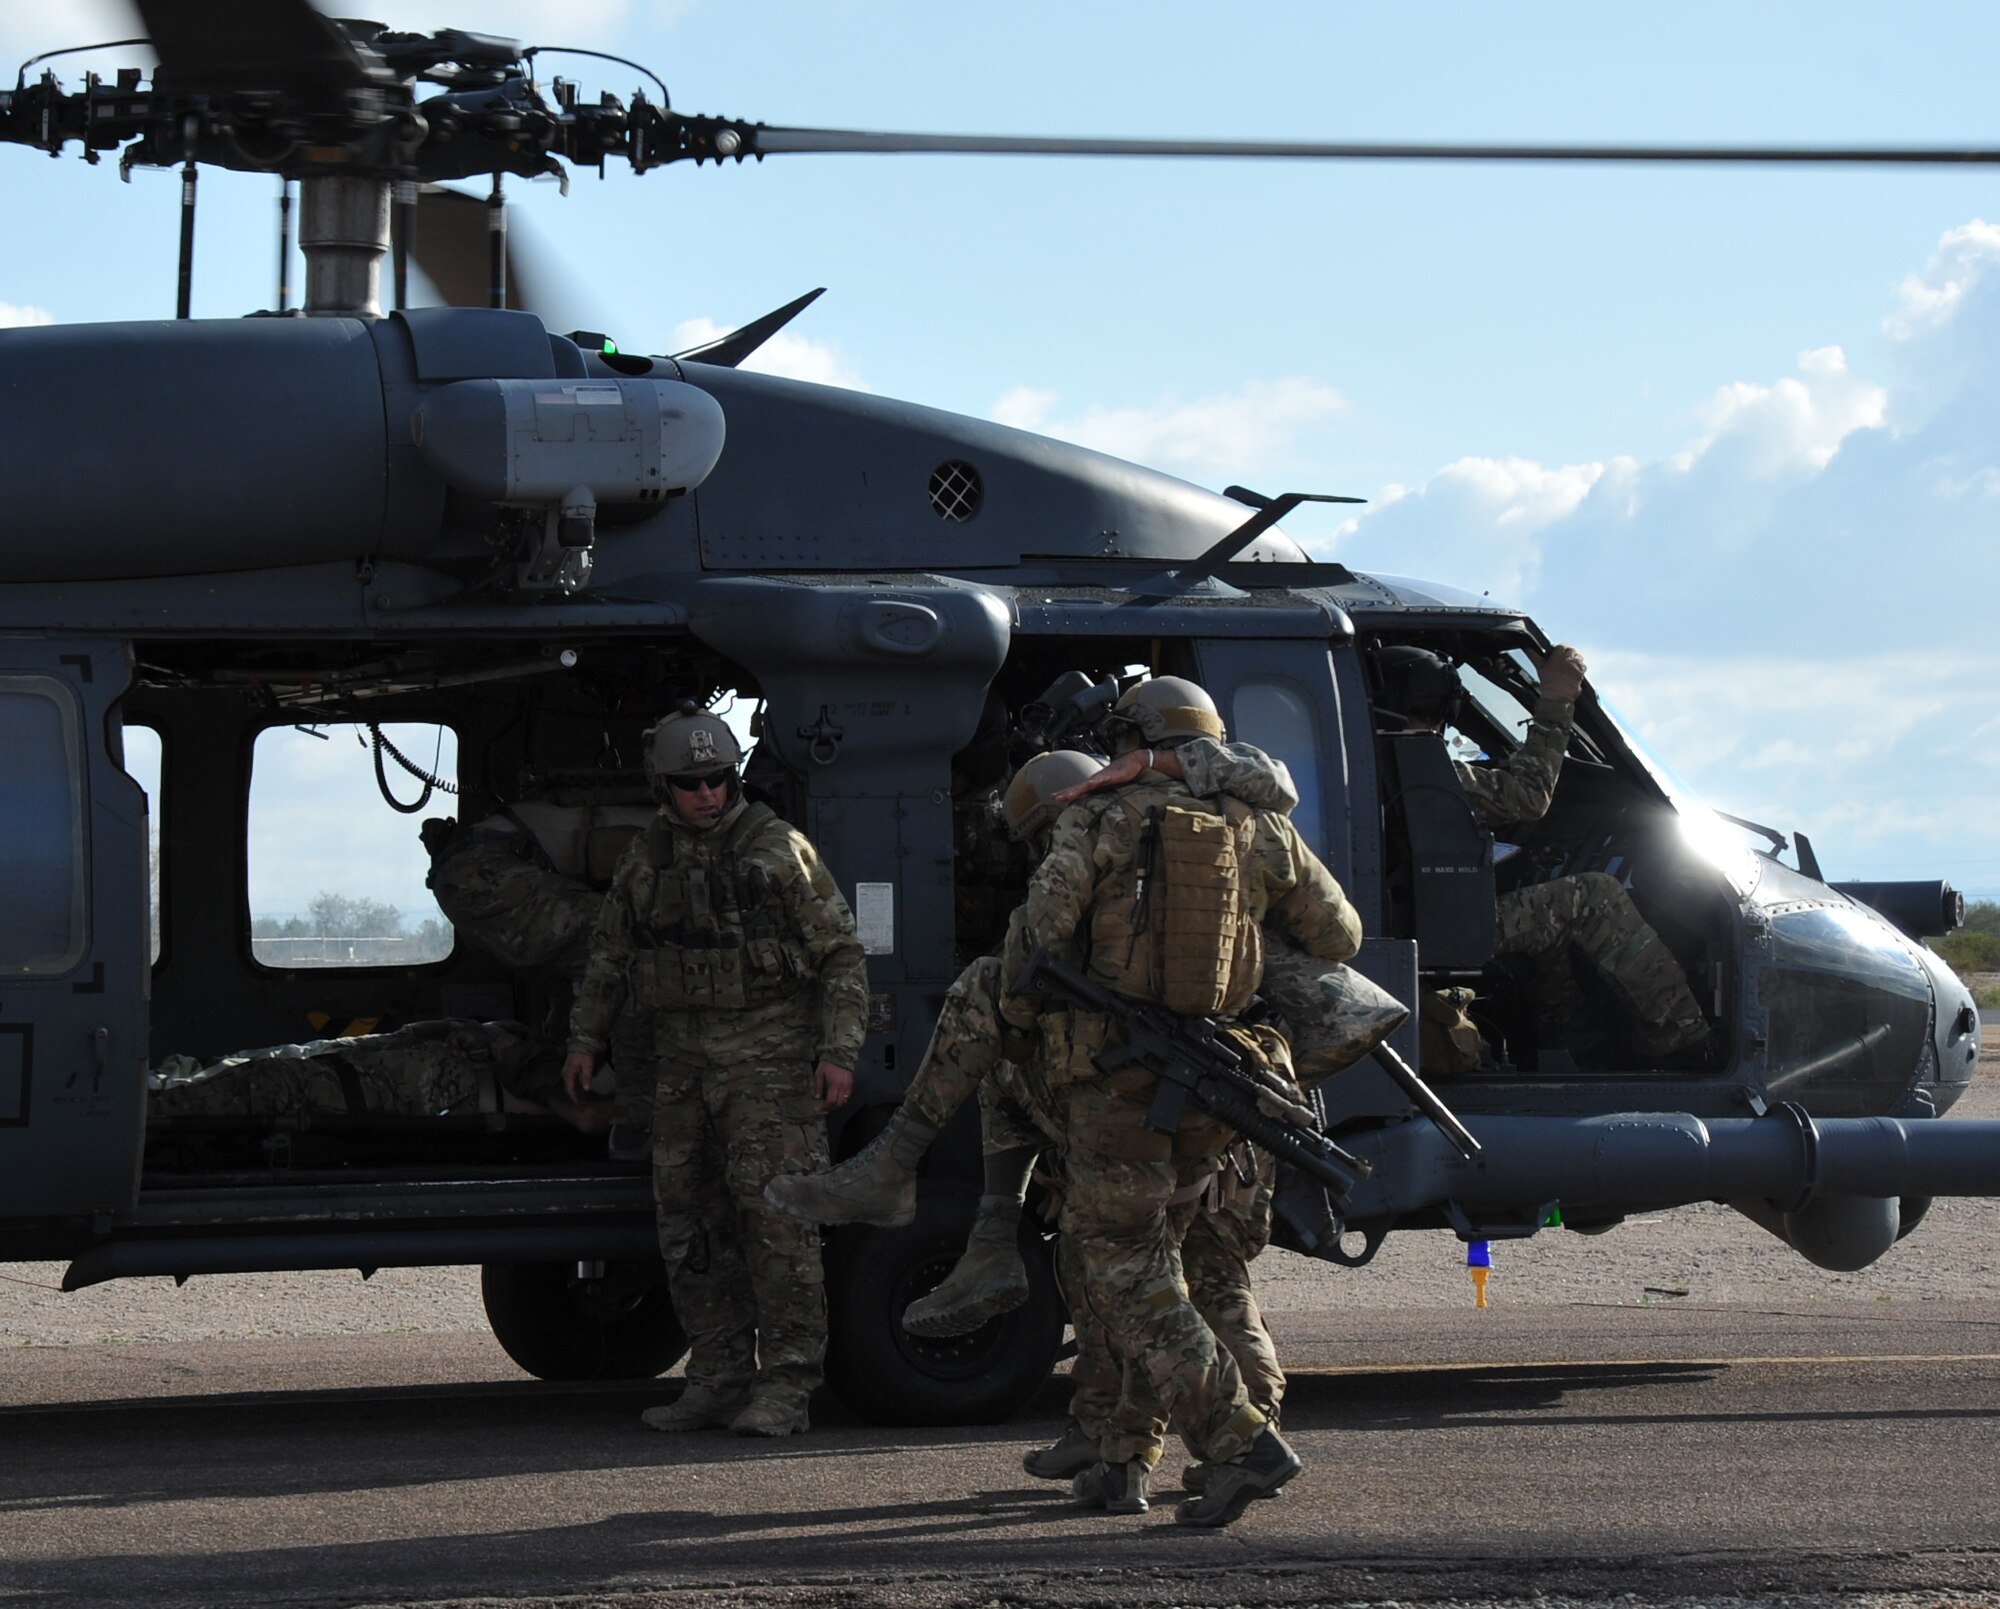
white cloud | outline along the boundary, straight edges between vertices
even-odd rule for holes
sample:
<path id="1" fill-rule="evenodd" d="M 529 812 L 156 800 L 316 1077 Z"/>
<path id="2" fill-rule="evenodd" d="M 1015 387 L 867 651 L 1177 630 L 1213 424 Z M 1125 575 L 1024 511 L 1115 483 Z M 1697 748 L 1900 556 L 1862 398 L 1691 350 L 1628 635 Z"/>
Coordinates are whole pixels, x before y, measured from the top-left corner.
<path id="1" fill-rule="evenodd" d="M 1702 573 L 1701 565 L 1737 562 L 1770 517 L 1774 501 L 1823 475 L 1858 433 L 1884 432 L 1890 421 L 1888 389 L 1854 374 L 1838 345 L 1802 352 L 1796 374 L 1770 383 L 1738 382 L 1716 389 L 1703 409 L 1707 433 L 1664 460 L 1645 464 L 1626 456 L 1554 466 L 1521 456 L 1499 458 L 1470 455 L 1445 466 L 1415 491 L 1396 486 L 1340 530 L 1333 542 L 1342 560 L 1446 579 L 1462 587 L 1518 601 L 1537 595 L 1555 547 L 1568 547 L 1567 564 L 1638 573 L 1655 586 L 1663 561 L 1679 565 L 1683 582 Z M 1960 489 L 1984 490 L 1979 472 L 1948 468 Z M 1393 566 L 1372 555 L 1394 552 Z"/>
<path id="2" fill-rule="evenodd" d="M 35 306 L 19 305 L 0 301 L 0 327 L 18 327 L 50 325 L 55 322 L 53 314 L 47 310 Z"/>
<path id="3" fill-rule="evenodd" d="M 1224 394 L 1186 399 L 1171 394 L 1146 407 L 1092 408 L 1076 415 L 1059 415 L 1060 395 L 1023 386 L 1005 393 L 992 407 L 989 415 L 1000 423 L 1069 441 L 1120 458 L 1153 465 L 1196 480 L 1213 471 L 1232 477 L 1240 465 L 1266 460 L 1290 441 L 1348 406 L 1335 389 L 1305 377 L 1250 382 Z"/>
<path id="4" fill-rule="evenodd" d="M 1591 681 L 1660 755 L 1711 805 L 1783 830 L 1807 830 L 1830 875 L 1841 877 L 1936 875 L 1975 889 L 2000 877 L 2000 820 L 1991 809 L 1990 769 L 1999 751 L 1990 690 L 2000 679 L 2000 656 L 1944 664 L 1926 652 L 1845 655 L 1836 651 L 1811 657 L 1640 652 L 1592 649 Z"/>
<path id="5" fill-rule="evenodd" d="M 848 364 L 836 345 L 818 342 L 787 330 L 778 332 L 741 365 L 744 370 L 866 392 L 869 388 Z M 667 347 L 671 351 L 683 351 L 718 339 L 730 333 L 732 328 L 703 317 L 684 321 L 676 326 Z"/>
<path id="6" fill-rule="evenodd" d="M 1764 478 L 1801 471 L 1814 473 L 1825 468 L 1851 433 L 1884 425 L 1889 395 L 1884 388 L 1853 375 L 1840 346 L 1827 346 L 1800 353 L 1798 377 L 1786 377 L 1770 385 L 1739 381 L 1719 388 L 1702 411 L 1708 433 L 1675 461 L 1686 468 L 1723 443 L 1740 458 L 1744 471 Z"/>
<path id="7" fill-rule="evenodd" d="M 1901 340 L 1941 327 L 1953 318 L 1969 294 L 2000 258 L 2000 226 L 1977 219 L 1945 232 L 1925 271 L 1907 276 L 1899 286 L 1899 305 L 1884 321 L 1884 329 Z"/>
<path id="8" fill-rule="evenodd" d="M 1443 468 L 1427 489 L 1459 493 L 1465 501 L 1485 508 L 1496 527 L 1516 526 L 1530 533 L 1574 512 L 1606 472 L 1606 464 L 1594 463 L 1550 468 L 1515 456 L 1503 460 L 1466 456 Z"/>
<path id="9" fill-rule="evenodd" d="M 1390 484 L 1375 495 L 1365 510 L 1339 528 L 1332 540 L 1337 547 L 1358 536 L 1352 561 L 1407 574 L 1425 574 L 1465 589 L 1516 601 L 1534 589 L 1542 557 L 1542 533 L 1570 517 L 1592 499 L 1629 500 L 1639 467 L 1629 457 L 1552 467 L 1516 456 L 1501 458 L 1468 456 L 1444 467 L 1419 489 Z M 1394 563 L 1369 555 L 1395 553 Z"/>
<path id="10" fill-rule="evenodd" d="M 1526 604 L 1551 634 L 1581 639 L 1594 662 L 1593 680 L 1700 795 L 1736 815 L 1809 831 L 1828 870 L 1838 876 L 1946 876 L 1978 897 L 2000 896 L 2000 816 L 1991 805 L 2000 759 L 2000 657 L 1987 616 L 2000 587 L 2000 278 L 2000 227 L 1977 222 L 1944 232 L 1929 266 L 1902 286 L 1891 322 L 1890 383 L 1854 371 L 1839 344 L 1804 351 L 1791 374 L 1718 386 L 1702 409 L 1703 433 L 1680 453 L 1648 462 L 1465 455 L 1413 488 L 1394 486 L 1332 539 L 1337 557 L 1360 568 L 1423 576 Z"/>

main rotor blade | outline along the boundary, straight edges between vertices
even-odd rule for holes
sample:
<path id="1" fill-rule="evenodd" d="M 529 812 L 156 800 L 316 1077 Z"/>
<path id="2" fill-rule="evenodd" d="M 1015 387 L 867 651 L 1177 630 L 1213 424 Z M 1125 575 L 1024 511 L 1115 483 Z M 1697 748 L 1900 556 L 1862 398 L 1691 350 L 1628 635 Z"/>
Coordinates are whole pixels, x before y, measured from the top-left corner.
<path id="1" fill-rule="evenodd" d="M 362 87 L 380 78 L 356 49 L 346 32 L 304 0 L 136 0 L 136 5 L 160 62 L 153 81 L 159 89 L 214 93 L 248 90 L 287 91 L 313 96 Z"/>
<path id="2" fill-rule="evenodd" d="M 424 185 L 418 191 L 414 233 L 409 244 L 411 257 L 449 307 L 487 307 L 490 279 L 490 210 L 486 199 L 443 186 Z M 537 311 L 537 306 L 521 271 L 510 228 L 506 264 L 507 307 L 518 310 Z"/>
<path id="3" fill-rule="evenodd" d="M 1155 157 L 1264 158 L 1378 161 L 1417 161 L 1626 163 L 2000 165 L 2000 148 L 1752 146 L 1467 144 L 1144 139 L 899 133 L 752 125 L 747 128 L 742 155 L 818 152 L 890 154 L 929 153 Z"/>

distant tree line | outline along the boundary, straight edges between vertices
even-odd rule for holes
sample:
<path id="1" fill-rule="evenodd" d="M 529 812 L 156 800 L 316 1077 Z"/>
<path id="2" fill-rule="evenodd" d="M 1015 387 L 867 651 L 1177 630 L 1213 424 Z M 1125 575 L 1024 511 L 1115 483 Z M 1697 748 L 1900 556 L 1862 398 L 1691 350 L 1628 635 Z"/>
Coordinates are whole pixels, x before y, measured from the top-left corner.
<path id="1" fill-rule="evenodd" d="M 392 903 L 322 890 L 301 915 L 256 917 L 252 924 L 252 952 L 266 964 L 303 966 L 415 964 L 443 959 L 452 950 L 452 927 L 435 917 L 427 917 L 411 932 L 402 911 Z"/>
<path id="2" fill-rule="evenodd" d="M 1965 924 L 1956 932 L 1934 943 L 1933 948 L 1961 975 L 1977 972 L 2000 972 L 2000 901 L 1976 901 L 1968 906 Z"/>

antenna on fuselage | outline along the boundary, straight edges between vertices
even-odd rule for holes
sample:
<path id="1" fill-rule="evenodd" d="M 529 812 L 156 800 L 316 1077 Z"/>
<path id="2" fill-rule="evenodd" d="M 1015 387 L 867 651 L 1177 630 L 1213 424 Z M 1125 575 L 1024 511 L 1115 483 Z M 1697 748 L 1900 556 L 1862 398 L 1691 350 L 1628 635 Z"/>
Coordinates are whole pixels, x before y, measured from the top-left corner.
<path id="1" fill-rule="evenodd" d="M 1224 495 L 1256 510 L 1251 517 L 1212 545 L 1188 564 L 1177 568 L 1177 577 L 1185 582 L 1214 576 L 1220 568 L 1296 508 L 1305 503 L 1361 504 L 1368 500 L 1352 496 L 1287 492 L 1272 498 L 1237 485 L 1225 488 Z"/>

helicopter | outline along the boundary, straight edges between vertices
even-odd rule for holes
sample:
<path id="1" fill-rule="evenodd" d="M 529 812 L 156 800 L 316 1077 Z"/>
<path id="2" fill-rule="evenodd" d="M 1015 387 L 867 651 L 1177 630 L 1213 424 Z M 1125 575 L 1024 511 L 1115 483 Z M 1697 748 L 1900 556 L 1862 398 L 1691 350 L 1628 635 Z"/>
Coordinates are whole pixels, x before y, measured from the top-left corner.
<path id="1" fill-rule="evenodd" d="M 757 706 L 751 784 L 816 842 L 858 914 L 870 956 L 870 1036 L 835 1146 L 851 1151 L 883 1120 L 922 1054 L 942 992 L 1019 890 L 1021 868 L 982 852 L 990 794 L 1064 714 L 1053 694 L 1166 673 L 1200 680 L 1239 737 L 1286 761 L 1302 796 L 1293 819 L 1357 902 L 1370 936 L 1355 965 L 1403 999 L 1461 984 L 1490 998 L 1495 1065 L 1437 1085 L 1481 1145 L 1476 1160 L 1451 1147 L 1391 1080 L 1355 1068 L 1318 1092 L 1322 1126 L 1371 1170 L 1344 1199 L 1292 1178 L 1281 1193 L 1281 1244 L 1363 1266 L 1391 1232 L 1446 1228 L 1468 1239 L 1611 1229 L 1632 1212 L 1723 1199 L 1825 1267 L 1863 1267 L 1915 1228 L 1934 1195 L 2000 1193 L 2000 1130 L 1943 1116 L 1973 1076 L 1979 1015 L 1964 987 L 1923 944 L 1960 914 L 1942 881 L 1833 887 L 1800 837 L 1791 866 L 1719 829 L 1606 704 L 1586 691 L 1554 806 L 1505 862 L 1452 799 L 1446 749 L 1382 725 L 1370 665 L 1382 647 L 1427 646 L 1456 666 L 1469 694 L 1461 737 L 1496 759 L 1520 744 L 1548 636 L 1524 613 L 1477 594 L 1313 560 L 1281 527 L 1309 494 L 1207 491 L 1080 448 L 918 405 L 754 373 L 741 365 L 805 300 L 681 355 L 645 355 L 509 306 L 503 180 L 619 160 L 636 170 L 840 150 L 1411 160 L 2000 160 L 2000 153 L 1319 145 L 899 135 L 776 126 L 540 85 L 513 40 L 332 22 L 302 2 L 222 8 L 155 2 L 140 7 L 160 67 L 66 90 L 51 71 L 0 97 L 0 141 L 178 170 L 185 199 L 179 309 L 191 310 L 193 214 L 205 165 L 295 179 L 307 273 L 297 316 L 173 321 L 0 330 L 0 435 L 10 446 L 0 592 L 0 723 L 13 759 L 1 852 L 17 915 L 0 960 L 0 1256 L 67 1259 L 66 1287 L 147 1275 L 478 1263 L 496 1337 L 533 1374 L 658 1373 L 683 1346 L 657 1272 L 646 1183 L 555 1122 L 525 1114 L 157 1121 L 146 1074 L 166 1054 L 295 1040 L 303 1024 L 546 1017 L 559 994 L 468 944 L 407 962 L 368 953 L 306 964 L 253 934 L 245 824 L 273 734 L 359 731 L 425 790 L 455 787 L 464 819 L 535 801 L 594 811 L 642 801 L 638 733 L 681 699 Z M 955 1342 L 907 1336 L 897 1317 L 951 1263 L 976 1195 L 975 1139 L 961 1128 L 928 1160 L 917 1224 L 829 1237 L 830 1382 L 861 1411 L 932 1423 L 1006 1416 L 1047 1378 L 1064 1320 L 1046 1264 L 1026 1306 Z M 1712 1065 L 1636 1066 L 1545 1040 L 1492 976 L 1492 906 L 1503 884 L 1588 870 L 1616 875 L 1678 957 L 1721 1031 Z M 76 376 L 117 374 L 133 417 L 77 429 Z M 430 256 L 435 280 L 478 285 L 488 306 L 408 306 L 408 262 Z M 395 749 L 409 728 L 452 733 L 456 776 Z M 127 740 L 148 730 L 161 756 L 150 790 L 126 766 Z M 495 205 L 440 202 L 427 184 L 493 180 Z M 147 862 L 148 815 L 163 821 L 157 875 Z"/>

